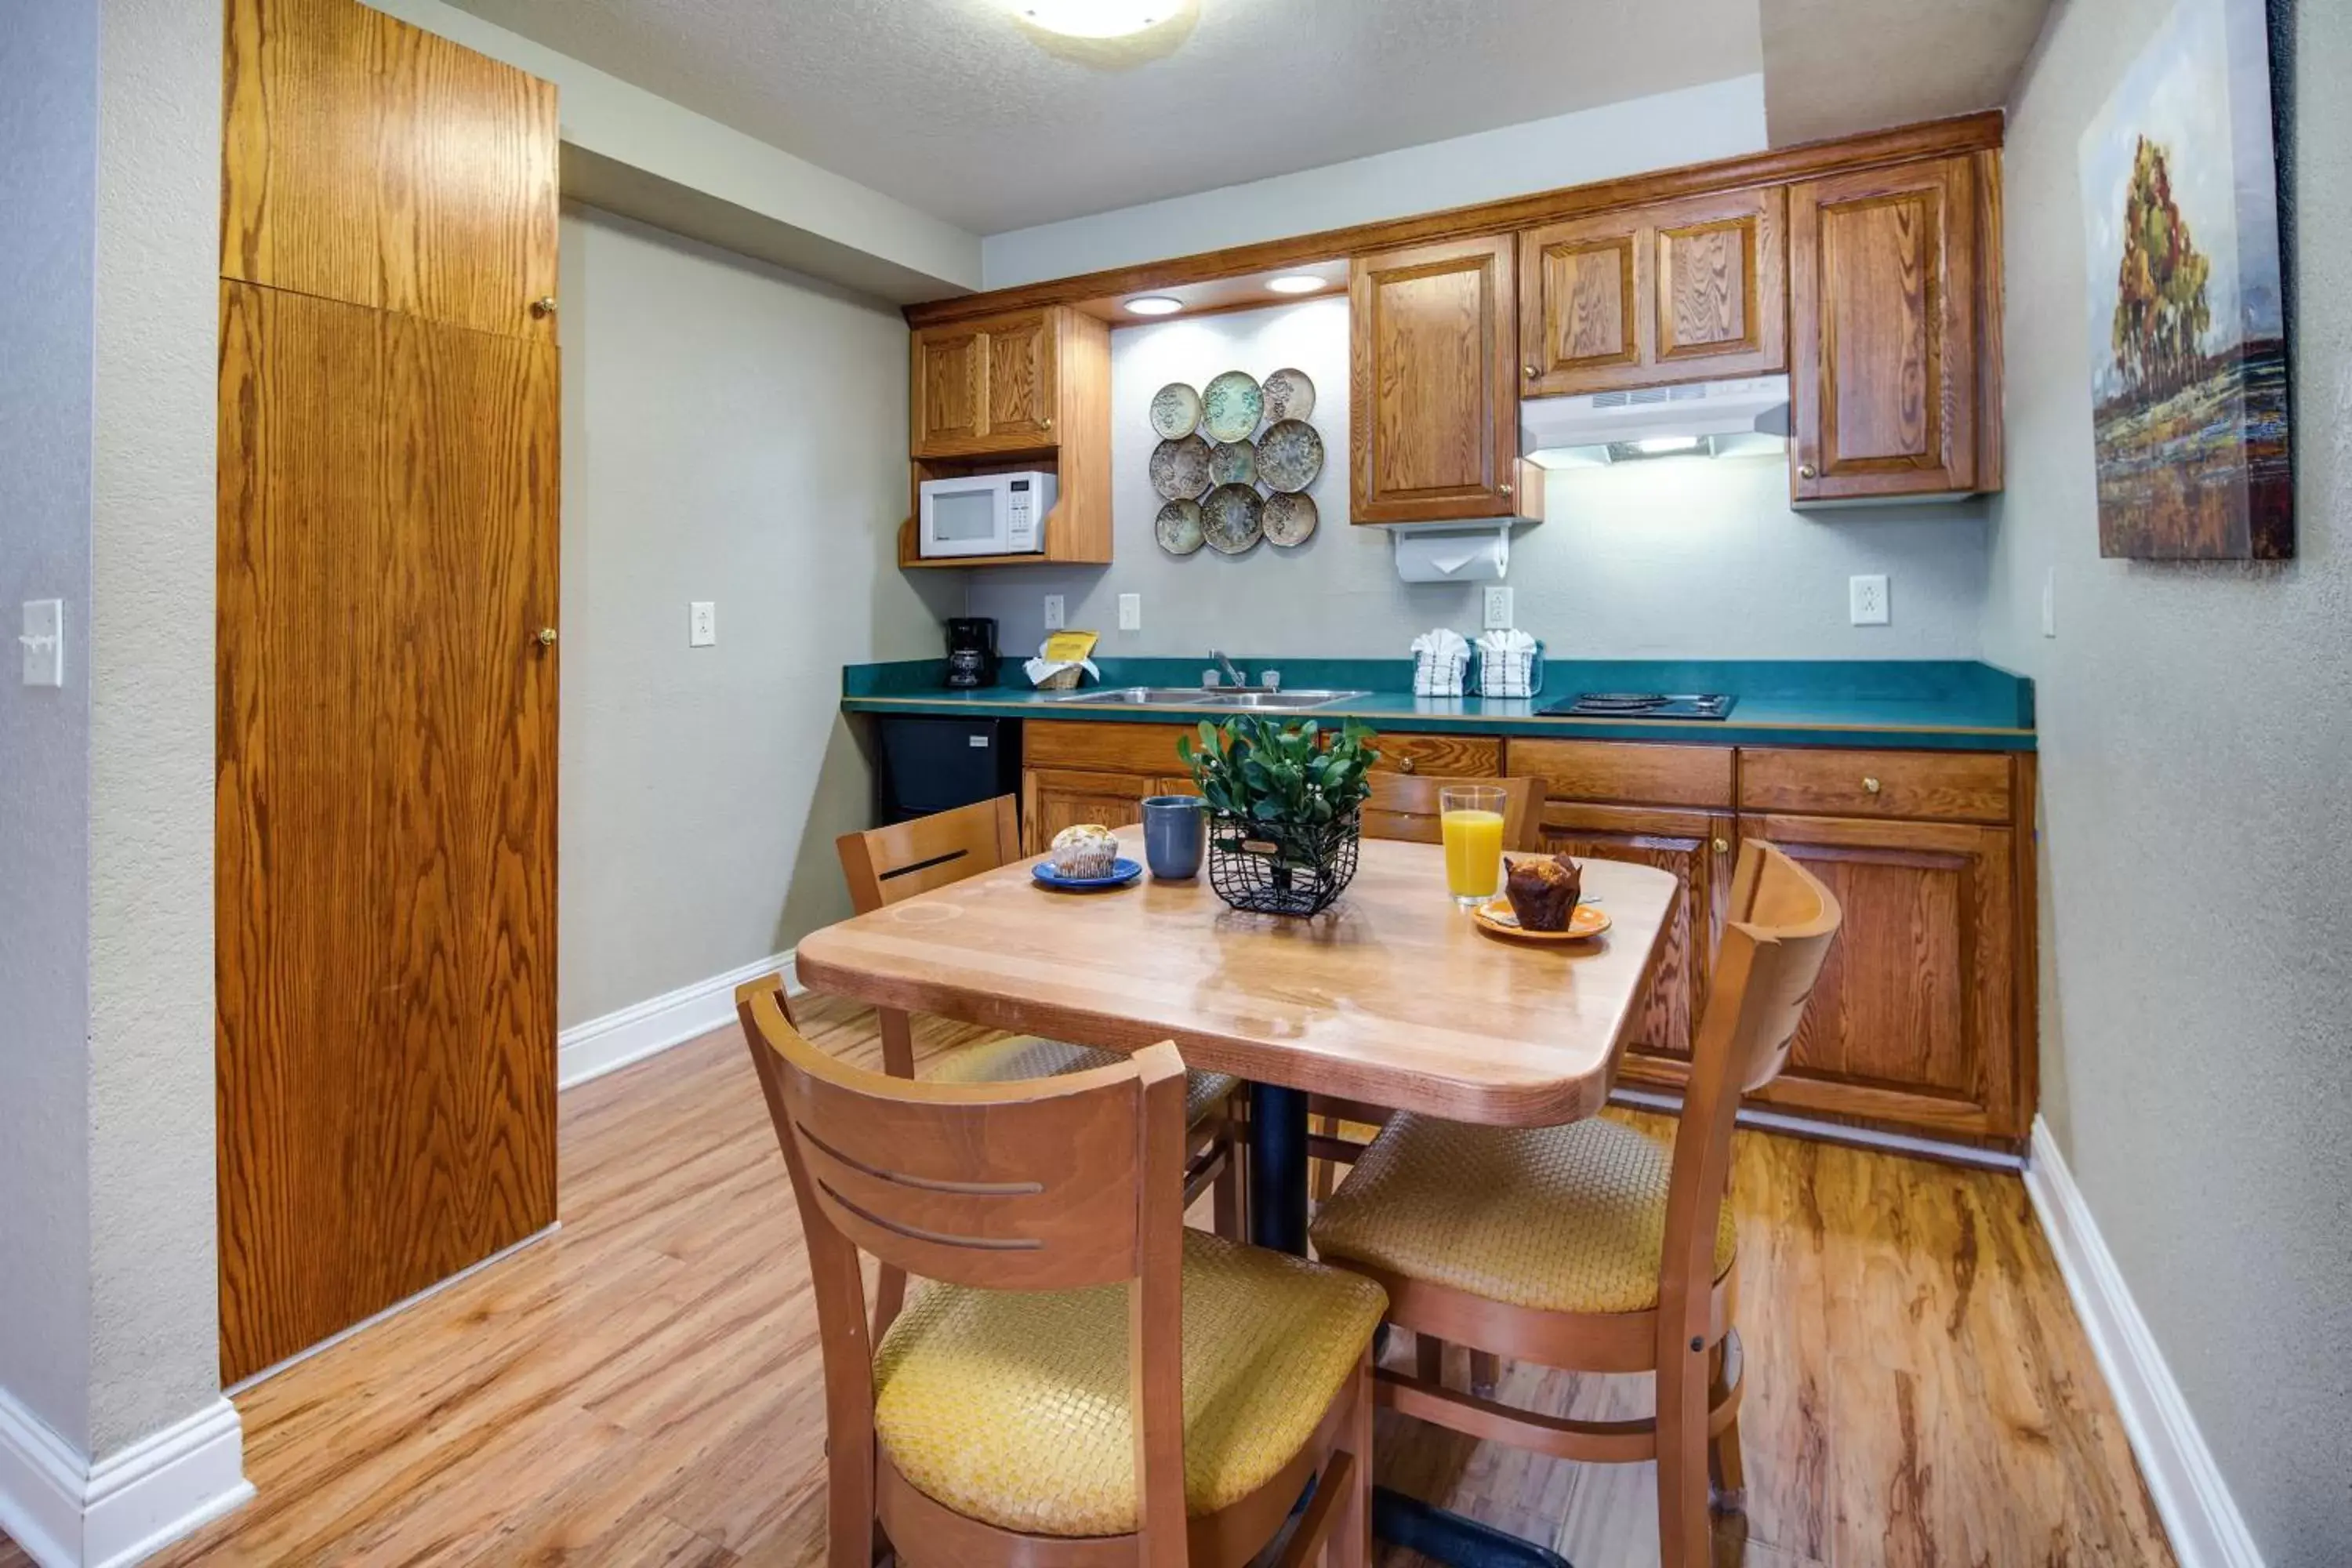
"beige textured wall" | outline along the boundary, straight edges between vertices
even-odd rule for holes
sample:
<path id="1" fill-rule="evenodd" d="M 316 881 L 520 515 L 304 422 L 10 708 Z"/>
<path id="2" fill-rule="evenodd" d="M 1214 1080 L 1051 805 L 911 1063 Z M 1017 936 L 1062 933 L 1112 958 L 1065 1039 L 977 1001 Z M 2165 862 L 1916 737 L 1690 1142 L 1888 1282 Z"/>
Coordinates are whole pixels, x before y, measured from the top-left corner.
<path id="1" fill-rule="evenodd" d="M 560 805 L 559 1016 L 566 1027 L 788 948 L 806 931 L 848 912 L 832 839 L 867 822 L 869 773 L 837 708 L 841 665 L 940 652 L 939 617 L 895 563 L 895 527 L 906 510 L 907 330 L 894 309 L 588 207 L 568 206 L 562 225 L 564 464 Z M 688 601 L 716 602 L 718 646 L 688 647 Z"/>
<path id="2" fill-rule="evenodd" d="M 2099 560 L 2096 542 L 2077 147 L 2082 130 L 2169 10 L 2170 0 L 2075 0 L 2059 9 L 2015 102 L 2007 152 L 2009 489 L 1995 506 L 1988 656 L 2038 679 L 2043 789 L 2043 1112 L 2272 1568 L 2342 1563 L 2352 1527 L 2343 1457 L 2352 1449 L 2352 1256 L 2344 1240 L 2352 1198 L 2352 838 L 2344 826 L 2352 740 L 2352 102 L 2336 87 L 2352 68 L 2352 7 L 2333 0 L 2300 4 L 2295 359 L 2298 560 L 2282 566 L 2184 566 Z M 2039 635 L 2041 593 L 2055 572 L 2058 637 Z"/>

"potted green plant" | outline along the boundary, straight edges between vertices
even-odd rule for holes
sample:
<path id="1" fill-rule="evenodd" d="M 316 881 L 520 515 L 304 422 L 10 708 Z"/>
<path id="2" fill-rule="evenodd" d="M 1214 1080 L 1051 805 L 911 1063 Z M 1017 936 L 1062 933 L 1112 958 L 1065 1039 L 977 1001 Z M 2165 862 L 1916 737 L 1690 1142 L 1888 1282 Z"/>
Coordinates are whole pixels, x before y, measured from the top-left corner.
<path id="1" fill-rule="evenodd" d="M 1308 916 L 1328 908 L 1352 879 L 1357 862 L 1362 803 L 1370 793 L 1371 765 L 1379 757 L 1374 731 L 1352 720 L 1328 734 L 1312 720 L 1292 724 L 1257 715 L 1240 715 L 1218 724 L 1202 721 L 1197 737 L 1180 737 L 1177 751 L 1206 802 L 1211 816 L 1208 858 L 1211 885 L 1234 908 L 1258 912 Z"/>

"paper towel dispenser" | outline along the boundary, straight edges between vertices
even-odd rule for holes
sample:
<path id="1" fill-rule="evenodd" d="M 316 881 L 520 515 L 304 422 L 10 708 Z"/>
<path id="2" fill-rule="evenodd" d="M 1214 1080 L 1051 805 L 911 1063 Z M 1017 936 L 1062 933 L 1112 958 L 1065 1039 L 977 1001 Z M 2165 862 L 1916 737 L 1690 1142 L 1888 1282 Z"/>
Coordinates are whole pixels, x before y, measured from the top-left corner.
<path id="1" fill-rule="evenodd" d="M 1411 583 L 1478 583 L 1500 581 L 1506 576 L 1509 561 L 1511 526 L 1507 523 L 1486 523 L 1458 527 L 1425 526 L 1408 531 L 1391 530 L 1396 568 L 1402 580 Z"/>

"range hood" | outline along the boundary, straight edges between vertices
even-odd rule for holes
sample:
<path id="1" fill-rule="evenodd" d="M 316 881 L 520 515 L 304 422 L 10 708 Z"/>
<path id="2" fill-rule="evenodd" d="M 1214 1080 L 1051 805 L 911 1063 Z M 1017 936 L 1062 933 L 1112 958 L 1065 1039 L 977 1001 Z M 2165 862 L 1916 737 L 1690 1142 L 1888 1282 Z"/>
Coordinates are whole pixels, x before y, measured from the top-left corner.
<path id="1" fill-rule="evenodd" d="M 1520 407 L 1522 454 L 1546 469 L 1593 466 L 1664 457 L 1769 455 L 1784 452 L 1789 426 L 1789 384 L 1784 375 L 1524 400 Z"/>

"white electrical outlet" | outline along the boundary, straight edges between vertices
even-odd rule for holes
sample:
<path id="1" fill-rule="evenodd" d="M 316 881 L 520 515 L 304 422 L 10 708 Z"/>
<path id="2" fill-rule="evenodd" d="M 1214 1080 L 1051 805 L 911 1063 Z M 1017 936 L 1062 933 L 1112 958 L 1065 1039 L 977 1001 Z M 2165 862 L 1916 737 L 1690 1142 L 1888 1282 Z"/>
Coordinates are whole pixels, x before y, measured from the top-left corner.
<path id="1" fill-rule="evenodd" d="M 1850 579 L 1850 599 L 1851 623 L 1855 626 L 1885 625 L 1890 623 L 1888 579 L 1885 574 L 1853 575 Z"/>
<path id="2" fill-rule="evenodd" d="M 1121 631 L 1134 631 L 1141 629 L 1142 616 L 1139 593 L 1122 593 L 1118 597 L 1118 626 Z"/>
<path id="3" fill-rule="evenodd" d="M 1066 626 L 1066 606 L 1065 596 L 1061 595 L 1048 595 L 1044 596 L 1044 626 L 1046 631 L 1063 630 Z"/>
<path id="4" fill-rule="evenodd" d="M 2042 595 L 2041 615 L 2042 635 L 2046 638 L 2054 638 L 2057 635 L 2055 605 L 2055 573 L 2053 567 L 2047 570 Z"/>
<path id="5" fill-rule="evenodd" d="M 717 640 L 714 602 L 698 601 L 689 603 L 689 647 L 713 647 Z"/>
<path id="6" fill-rule="evenodd" d="M 1488 585 L 1483 591 L 1483 628 L 1490 630 L 1508 630 L 1514 626 L 1513 589 L 1507 585 Z"/>
<path id="7" fill-rule="evenodd" d="M 20 639 L 23 658 L 22 682 L 26 687 L 61 688 L 63 684 L 64 635 L 62 600 L 57 599 L 25 601 L 22 605 L 23 628 Z"/>

